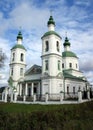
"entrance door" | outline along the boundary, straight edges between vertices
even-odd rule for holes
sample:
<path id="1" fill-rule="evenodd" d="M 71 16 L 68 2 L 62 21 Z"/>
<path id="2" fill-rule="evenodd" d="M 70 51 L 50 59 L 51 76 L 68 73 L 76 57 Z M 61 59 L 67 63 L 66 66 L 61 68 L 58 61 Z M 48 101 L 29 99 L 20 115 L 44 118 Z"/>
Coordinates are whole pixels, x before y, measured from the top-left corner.
<path id="1" fill-rule="evenodd" d="M 37 87 L 34 87 L 34 94 L 37 94 Z"/>
<path id="2" fill-rule="evenodd" d="M 31 96 L 31 88 L 29 86 L 28 91 L 28 96 Z"/>

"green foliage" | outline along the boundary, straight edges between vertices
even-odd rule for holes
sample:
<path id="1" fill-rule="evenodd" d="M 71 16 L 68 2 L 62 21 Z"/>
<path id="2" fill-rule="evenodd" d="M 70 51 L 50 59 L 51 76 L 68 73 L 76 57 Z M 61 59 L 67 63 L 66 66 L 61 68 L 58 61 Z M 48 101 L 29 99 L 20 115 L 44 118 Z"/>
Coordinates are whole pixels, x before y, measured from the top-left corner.
<path id="1" fill-rule="evenodd" d="M 8 104 L 2 103 L 0 105 L 0 130 L 89 130 L 87 129 L 93 130 L 93 109 L 93 101 L 89 102 L 80 104 L 70 105 L 32 105 L 16 104 L 12 104 L 6 103 Z"/>

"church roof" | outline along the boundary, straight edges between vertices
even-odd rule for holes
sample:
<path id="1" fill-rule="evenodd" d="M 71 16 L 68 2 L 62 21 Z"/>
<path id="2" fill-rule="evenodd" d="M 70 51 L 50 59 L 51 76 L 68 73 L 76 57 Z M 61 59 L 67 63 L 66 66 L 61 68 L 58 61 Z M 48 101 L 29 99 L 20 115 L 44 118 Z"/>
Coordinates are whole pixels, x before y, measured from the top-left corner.
<path id="1" fill-rule="evenodd" d="M 77 77 L 72 75 L 68 73 L 64 70 L 63 69 L 63 74 L 64 78 L 66 78 L 78 80 L 84 81 L 83 77 Z"/>
<path id="2" fill-rule="evenodd" d="M 11 50 L 18 48 L 25 50 L 26 50 L 24 46 L 20 44 L 15 44 L 17 45 L 13 46 Z"/>
<path id="3" fill-rule="evenodd" d="M 70 51 L 66 51 L 62 52 L 62 57 L 74 57 L 78 58 L 75 53 L 74 53 Z"/>
<path id="4" fill-rule="evenodd" d="M 41 38 L 48 36 L 53 34 L 59 37 L 60 38 L 62 37 L 57 33 L 54 31 L 49 31 L 45 33 Z"/>
<path id="5" fill-rule="evenodd" d="M 34 65 L 26 71 L 25 75 L 29 75 L 40 74 L 42 73 L 42 67 L 38 65 L 34 64 L 36 65 Z"/>

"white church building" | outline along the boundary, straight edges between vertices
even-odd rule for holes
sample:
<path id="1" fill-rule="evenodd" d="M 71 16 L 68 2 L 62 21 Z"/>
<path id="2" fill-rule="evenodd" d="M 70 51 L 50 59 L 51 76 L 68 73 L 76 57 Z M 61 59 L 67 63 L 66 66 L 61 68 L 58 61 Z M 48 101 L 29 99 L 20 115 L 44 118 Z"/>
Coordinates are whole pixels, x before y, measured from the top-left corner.
<path id="1" fill-rule="evenodd" d="M 22 43 L 23 39 L 23 37 L 21 31 L 19 31 L 17 38 L 17 43 L 11 49 L 10 69 L 10 73 L 8 82 L 9 84 L 8 88 L 7 89 L 7 94 L 8 92 L 10 96 L 16 92 L 17 98 L 18 96 L 20 97 L 25 95 L 26 97 L 30 97 L 34 95 L 34 94 L 39 95 L 40 95 L 41 99 L 47 92 L 52 97 L 56 99 L 57 99 L 59 94 L 62 92 L 64 93 L 64 98 L 66 98 L 70 96 L 75 96 L 75 95 L 80 89 L 81 91 L 88 90 L 90 87 L 90 85 L 86 78 L 83 74 L 79 69 L 79 63 L 77 55 L 70 50 L 71 44 L 68 39 L 67 35 L 63 44 L 64 49 L 62 52 L 62 39 L 60 35 L 55 31 L 55 22 L 52 16 L 51 15 L 47 23 L 48 31 L 41 37 L 42 43 L 42 53 L 41 58 L 42 62 L 42 66 L 36 65 L 37 64 L 34 65 L 26 71 L 26 55 L 27 51 L 23 45 Z"/>

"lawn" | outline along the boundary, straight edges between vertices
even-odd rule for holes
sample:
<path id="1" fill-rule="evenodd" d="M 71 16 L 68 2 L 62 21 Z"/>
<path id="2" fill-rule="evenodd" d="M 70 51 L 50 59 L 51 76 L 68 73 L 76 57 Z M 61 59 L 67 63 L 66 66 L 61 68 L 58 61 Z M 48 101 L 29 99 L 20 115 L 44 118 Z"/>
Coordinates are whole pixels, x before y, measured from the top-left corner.
<path id="1" fill-rule="evenodd" d="M 76 104 L 58 105 L 33 105 L 29 104 L 29 105 L 22 104 L 4 103 L 0 103 L 0 130 L 89 130 L 93 130 L 93 101 L 89 101 L 91 102 L 88 102 L 80 104 Z"/>

